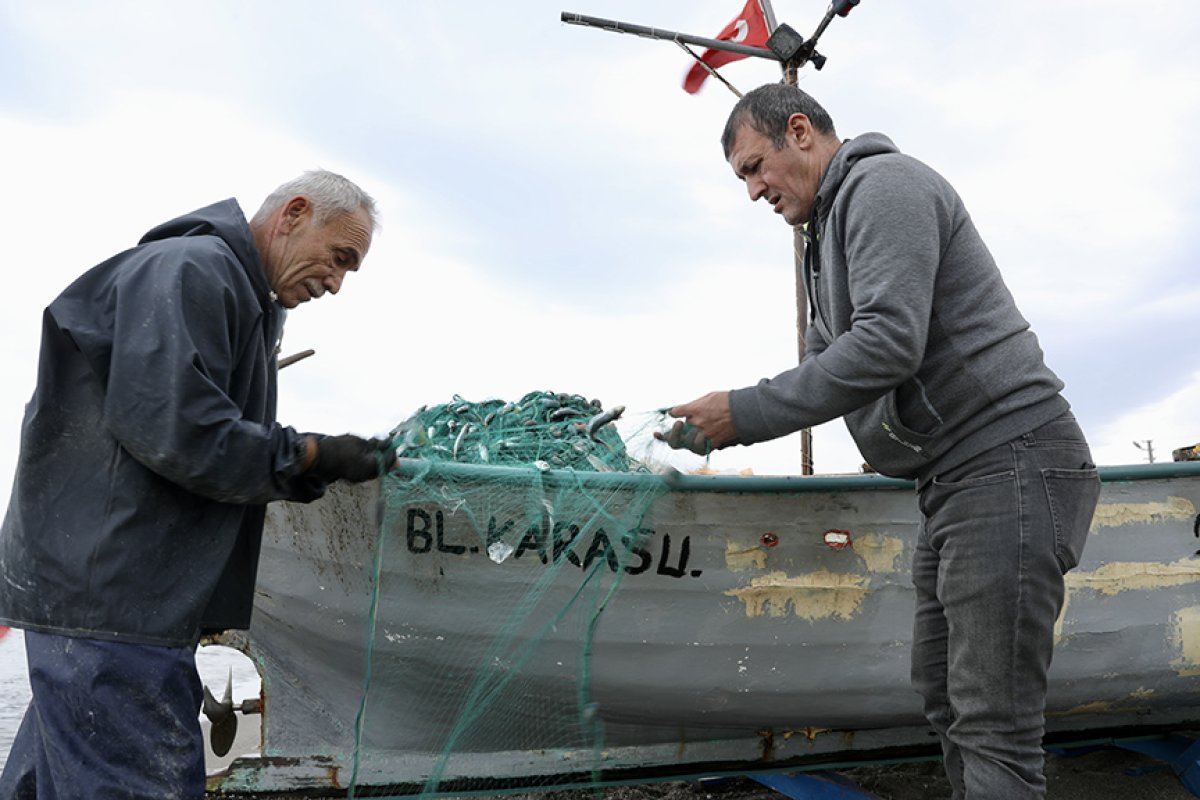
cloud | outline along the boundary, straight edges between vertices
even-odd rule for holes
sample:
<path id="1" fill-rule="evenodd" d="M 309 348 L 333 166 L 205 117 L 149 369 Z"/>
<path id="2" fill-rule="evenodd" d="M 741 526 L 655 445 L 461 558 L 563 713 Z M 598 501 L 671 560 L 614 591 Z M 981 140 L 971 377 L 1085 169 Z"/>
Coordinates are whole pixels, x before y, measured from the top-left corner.
<path id="1" fill-rule="evenodd" d="M 5 220 L 7 264 L 21 284 L 0 316 L 0 338 L 5 378 L 0 394 L 0 477 L 9 475 L 15 462 L 21 416 L 34 384 L 42 309 L 77 275 L 108 257 L 134 245 L 145 231 L 172 216 L 236 195 L 250 213 L 275 186 L 312 166 L 344 169 L 341 163 L 217 98 L 134 92 L 118 96 L 104 112 L 82 120 L 52 121 L 22 116 L 0 116 L 0 139 L 6 143 L 0 162 L 9 186 L 20 188 L 0 194 L 0 219 Z"/>
<path id="2" fill-rule="evenodd" d="M 1095 432 L 1093 454 L 1099 464 L 1124 464 L 1145 462 L 1148 458 L 1147 450 L 1137 448 L 1136 442 L 1144 447 L 1149 440 L 1152 444 L 1156 461 L 1170 461 L 1172 450 L 1200 444 L 1200 416 L 1197 412 L 1196 397 L 1200 395 L 1200 370 L 1182 377 L 1182 386 L 1174 392 L 1142 407 L 1121 415 L 1102 426 Z"/>
<path id="3" fill-rule="evenodd" d="M 380 199 L 385 224 L 363 269 L 342 291 L 291 315 L 284 350 L 314 347 L 319 355 L 282 373 L 280 418 L 308 429 L 382 432 L 424 403 L 520 394 L 539 387 L 582 393 L 641 412 L 778 373 L 795 360 L 791 236 L 761 204 L 751 205 L 721 158 L 717 139 L 733 97 L 713 81 L 695 98 L 678 88 L 688 59 L 675 45 L 560 24 L 558 3 L 530 0 L 516 5 L 416 6 L 366 2 L 337 7 L 216 2 L 183 30 L 168 12 L 136 3 L 7 6 L 0 102 L 1 159 L 10 190 L 0 202 L 11 259 L 28 285 L 0 323 L 6 383 L 0 394 L 0 471 L 12 462 L 22 406 L 32 389 L 40 310 L 76 273 L 125 246 L 166 217 L 234 194 L 249 208 L 299 169 L 324 165 L 355 178 Z M 803 72 L 803 86 L 828 104 L 844 136 L 879 129 L 950 178 L 961 192 L 1100 452 L 1122 453 L 1131 437 L 1191 441 L 1194 422 L 1159 407 L 1200 369 L 1200 343 L 1188 324 L 1200 293 L 1200 278 L 1191 266 L 1200 162 L 1189 142 L 1200 115 L 1200 70 L 1187 47 L 1197 31 L 1197 11 L 1181 0 L 1168 0 L 1151 15 L 1131 0 L 1021 2 L 986 7 L 936 0 L 928 4 L 869 3 L 831 25 L 822 40 L 826 70 Z M 698 3 L 607 0 L 564 9 L 712 36 L 737 10 L 721 0 Z M 714 455 L 720 467 L 795 472 L 799 444 L 788 440 Z M 838 421 L 817 430 L 818 469 L 853 470 L 859 461 Z M 725 74 L 742 90 L 779 77 L 774 65 L 749 59 L 729 66 Z M 826 5 L 777 9 L 798 31 L 809 32 Z"/>

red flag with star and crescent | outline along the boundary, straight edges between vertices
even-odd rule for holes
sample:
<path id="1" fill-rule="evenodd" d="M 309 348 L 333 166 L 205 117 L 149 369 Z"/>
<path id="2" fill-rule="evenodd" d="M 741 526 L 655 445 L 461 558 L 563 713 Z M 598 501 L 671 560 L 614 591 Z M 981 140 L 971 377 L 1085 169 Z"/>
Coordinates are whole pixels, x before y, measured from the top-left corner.
<path id="1" fill-rule="evenodd" d="M 714 38 L 752 46 L 765 46 L 769 36 L 767 25 L 759 0 L 747 0 L 745 7 L 737 17 L 731 22 Z M 699 59 L 714 69 L 748 56 L 718 50 L 706 49 Z M 696 93 L 710 74 L 701 63 L 694 63 L 684 79 L 683 88 L 689 93 Z"/>

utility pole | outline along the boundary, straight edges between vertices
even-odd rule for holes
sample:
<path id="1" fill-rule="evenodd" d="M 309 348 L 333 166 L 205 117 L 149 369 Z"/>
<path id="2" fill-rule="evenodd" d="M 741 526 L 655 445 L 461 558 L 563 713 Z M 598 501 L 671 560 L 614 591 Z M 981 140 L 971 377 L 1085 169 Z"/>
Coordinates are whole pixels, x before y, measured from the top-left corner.
<path id="1" fill-rule="evenodd" d="M 807 326 L 808 300 L 803 268 L 806 245 L 803 226 L 793 227 L 793 244 L 796 302 L 796 316 L 798 355 L 798 361 L 802 361 L 806 351 L 805 331 Z M 805 428 L 800 431 L 801 463 L 801 475 L 814 475 L 814 464 L 812 450 L 812 432 L 810 428 Z M 770 0 L 759 0 L 766 21 L 769 35 L 775 33 L 777 26 L 776 18 Z M 792 86 L 797 85 L 797 69 L 794 63 L 780 62 L 785 83 Z"/>
<path id="2" fill-rule="evenodd" d="M 1135 447 L 1147 453 L 1148 462 L 1152 464 L 1155 463 L 1153 446 L 1152 444 L 1152 440 L 1145 440 L 1143 441 L 1134 441 L 1133 443 Z"/>

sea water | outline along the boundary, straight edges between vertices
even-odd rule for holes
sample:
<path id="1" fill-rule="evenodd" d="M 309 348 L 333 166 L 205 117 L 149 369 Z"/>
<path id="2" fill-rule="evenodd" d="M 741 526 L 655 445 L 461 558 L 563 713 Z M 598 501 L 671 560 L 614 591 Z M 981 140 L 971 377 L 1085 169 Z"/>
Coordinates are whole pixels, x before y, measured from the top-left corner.
<path id="1" fill-rule="evenodd" d="M 4 764 L 30 698 L 30 690 L 22 631 L 10 630 L 0 641 L 0 769 Z M 260 689 L 260 679 L 251 661 L 242 654 L 227 647 L 205 646 L 197 650 L 196 663 L 202 680 L 216 699 L 222 699 L 231 674 L 234 704 L 240 704 L 244 699 L 257 697 Z M 258 730 L 259 722 L 256 716 L 245 717 L 239 714 L 239 735 L 232 751 L 223 758 L 216 757 L 208 747 L 208 728 L 206 719 L 203 725 L 206 741 L 206 760 L 209 770 L 223 766 L 233 757 L 250 753 L 257 744 L 257 736 L 246 735 Z"/>

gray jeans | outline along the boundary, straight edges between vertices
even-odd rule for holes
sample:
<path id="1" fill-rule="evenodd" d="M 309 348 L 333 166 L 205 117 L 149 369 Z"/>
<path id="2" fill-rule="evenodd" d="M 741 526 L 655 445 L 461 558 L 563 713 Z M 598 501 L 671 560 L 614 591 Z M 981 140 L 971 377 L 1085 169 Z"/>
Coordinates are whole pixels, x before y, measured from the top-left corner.
<path id="1" fill-rule="evenodd" d="M 941 739 L 945 768 L 956 800 L 1044 798 L 1042 741 L 1047 674 L 1052 655 L 1055 624 L 1064 599 L 1063 574 L 1076 565 L 1081 555 L 1101 486 L 1087 443 L 1073 416 L 1069 413 L 1027 434 L 983 453 L 933 479 L 918 492 L 924 522 L 914 555 L 913 576 L 916 591 L 912 683 L 925 699 L 925 714 Z"/>

